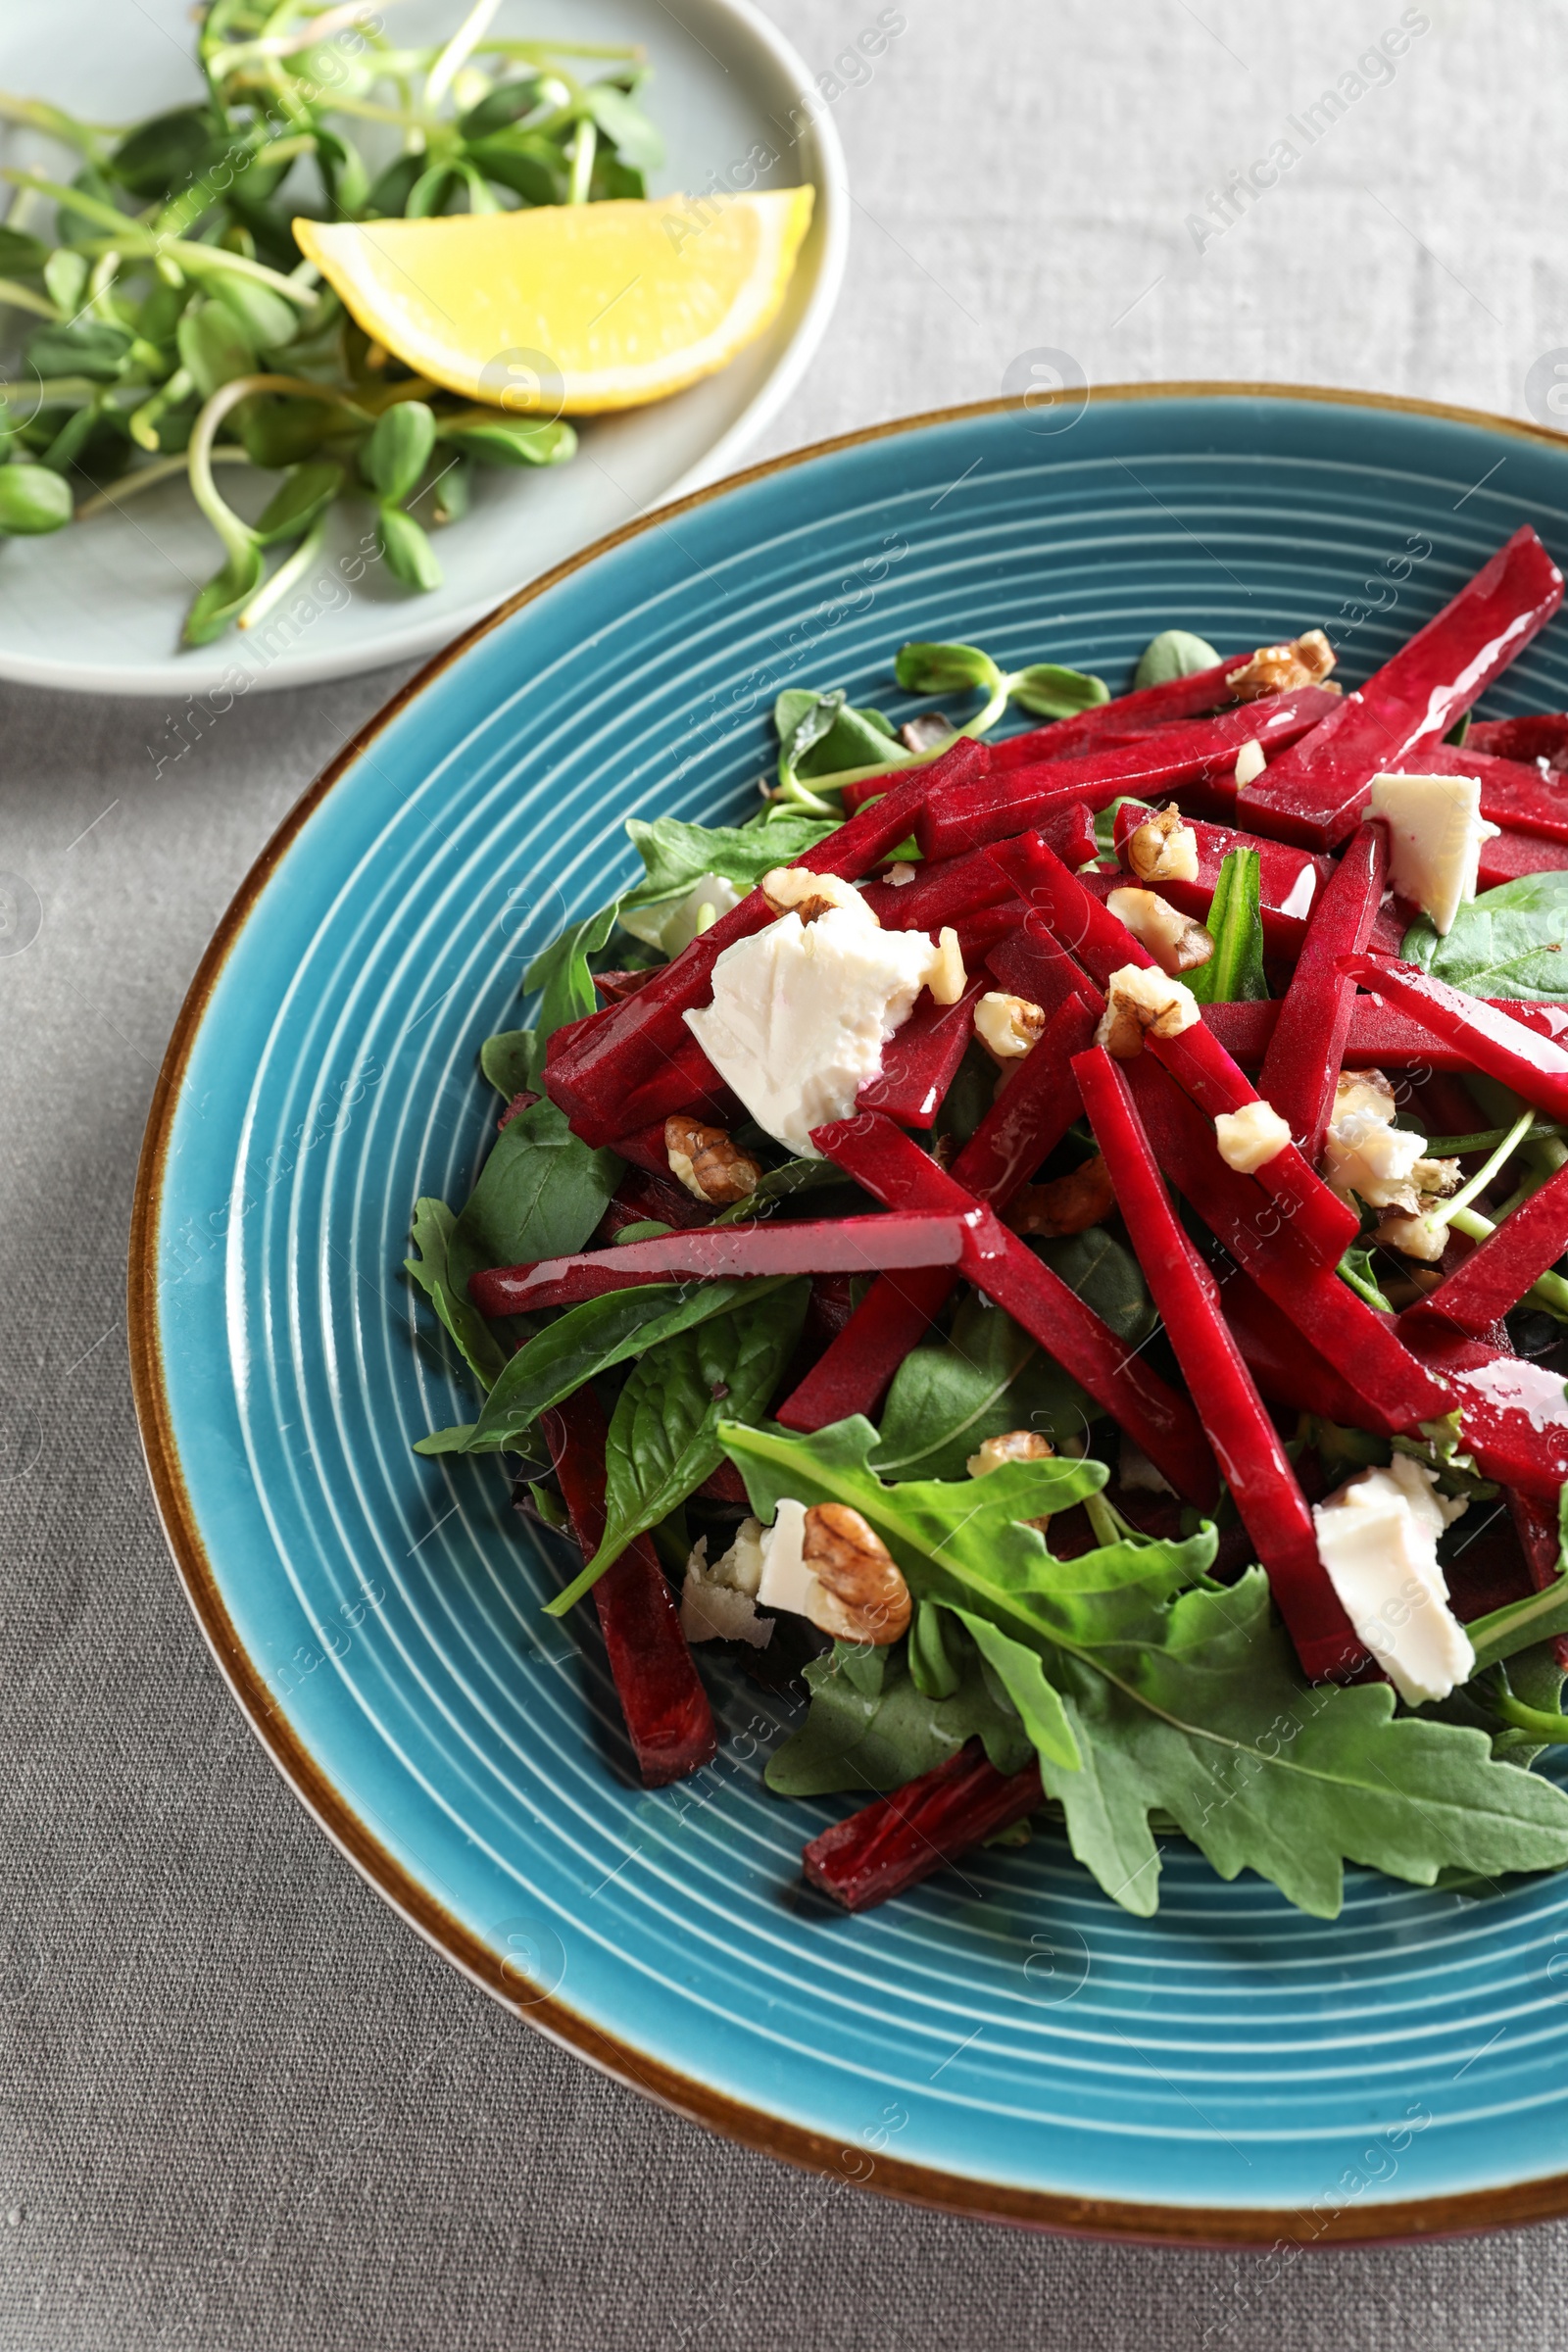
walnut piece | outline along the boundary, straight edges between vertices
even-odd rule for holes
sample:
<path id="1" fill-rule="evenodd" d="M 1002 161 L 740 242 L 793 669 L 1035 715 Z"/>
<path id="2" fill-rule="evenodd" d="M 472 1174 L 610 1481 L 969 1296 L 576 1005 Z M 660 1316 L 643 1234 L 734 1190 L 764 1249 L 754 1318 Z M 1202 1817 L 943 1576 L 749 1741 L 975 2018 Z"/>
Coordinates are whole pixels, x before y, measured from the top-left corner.
<path id="1" fill-rule="evenodd" d="M 1028 1054 L 1047 1025 L 1047 1016 L 1042 1006 L 1007 993 L 992 991 L 982 996 L 974 1010 L 974 1030 L 979 1043 L 994 1061 L 1004 1065 Z"/>
<path id="2" fill-rule="evenodd" d="M 1233 697 L 1244 702 L 1323 683 L 1337 662 L 1334 651 L 1322 629 L 1312 629 L 1299 638 L 1258 650 L 1250 660 L 1227 677 L 1226 684 Z"/>
<path id="3" fill-rule="evenodd" d="M 779 867 L 764 874 L 760 886 L 766 904 L 777 917 L 793 910 L 804 924 L 811 922 L 834 907 L 854 907 L 871 926 L 878 926 L 878 917 L 859 891 L 836 875 L 814 873 L 803 867 Z"/>
<path id="4" fill-rule="evenodd" d="M 811 1621 L 836 1640 L 883 1647 L 899 1640 L 908 1628 L 912 1603 L 906 1583 L 883 1542 L 862 1515 L 848 1505 L 828 1503 L 811 1506 L 806 1511 L 802 1557 L 821 1589 L 809 1612 Z"/>
<path id="5" fill-rule="evenodd" d="M 1095 1033 L 1095 1043 L 1104 1047 L 1114 1059 L 1131 1059 L 1141 1051 L 1146 1030 L 1160 1040 L 1178 1036 L 1200 1020 L 1200 1006 L 1183 982 L 1166 976 L 1156 967 L 1128 964 L 1110 974 L 1106 1006 Z"/>
<path id="6" fill-rule="evenodd" d="M 763 1175 L 760 1165 L 739 1151 L 724 1129 L 704 1125 L 686 1114 L 671 1114 L 664 1123 L 664 1145 L 670 1172 L 696 1200 L 713 1205 L 726 1205 L 749 1198 Z"/>
<path id="7" fill-rule="evenodd" d="M 1046 1183 L 1024 1186 L 1015 1197 L 1004 1214 L 1004 1222 L 1020 1237 L 1056 1238 L 1081 1232 L 1102 1222 L 1116 1204 L 1113 1187 L 1102 1155 L 1097 1152 L 1068 1174 Z"/>
<path id="8" fill-rule="evenodd" d="M 1112 891 L 1106 901 L 1107 910 L 1116 916 L 1152 956 L 1166 974 L 1173 977 L 1206 963 L 1214 954 L 1214 940 L 1203 926 L 1181 912 L 1152 890 L 1125 887 Z"/>
<path id="9" fill-rule="evenodd" d="M 985 1476 L 1008 1462 L 1054 1458 L 1054 1449 L 1049 1441 L 1033 1431 L 1021 1429 L 987 1439 L 976 1453 L 967 1458 L 966 1468 L 969 1476 L 975 1478 Z"/>
<path id="10" fill-rule="evenodd" d="M 918 714 L 899 727 L 898 738 L 908 751 L 918 754 L 934 751 L 956 739 L 957 730 L 953 721 L 940 712 Z"/>
<path id="11" fill-rule="evenodd" d="M 1398 1209 L 1384 1209 L 1373 1236 L 1377 1244 L 1395 1248 L 1406 1255 L 1430 1264 L 1436 1264 L 1442 1257 L 1447 1239 L 1447 1227 L 1424 1214 L 1410 1214 Z"/>
<path id="12" fill-rule="evenodd" d="M 1178 806 L 1173 803 L 1140 823 L 1125 844 L 1127 862 L 1139 880 L 1149 883 L 1164 880 L 1198 881 L 1200 871 L 1196 831 L 1184 822 Z"/>

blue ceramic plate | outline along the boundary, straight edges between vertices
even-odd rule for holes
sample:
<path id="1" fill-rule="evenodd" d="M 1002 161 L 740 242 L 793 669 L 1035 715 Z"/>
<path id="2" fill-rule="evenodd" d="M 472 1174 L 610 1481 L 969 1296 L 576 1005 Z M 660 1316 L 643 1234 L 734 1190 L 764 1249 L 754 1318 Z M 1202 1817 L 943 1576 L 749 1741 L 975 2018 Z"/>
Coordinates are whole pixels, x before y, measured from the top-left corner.
<path id="1" fill-rule="evenodd" d="M 416 1928 L 543 2029 L 654 2095 L 751 2142 L 901 2195 L 1060 2228 L 1210 2240 L 1406 2235 L 1568 2211 L 1568 1878 L 1464 1899 L 1351 1871 L 1339 1922 L 1307 1920 L 1254 1877 L 1225 1886 L 1180 1838 L 1167 1842 L 1159 1915 L 1139 1922 L 1102 1896 L 1056 1838 L 971 1857 L 883 1912 L 851 1920 L 801 1894 L 799 1848 L 845 1806 L 773 1801 L 760 1777 L 787 1711 L 718 1670 L 721 1753 L 692 1784 L 651 1794 L 633 1783 L 601 1657 L 539 1612 L 562 1574 L 512 1511 L 499 1463 L 417 1458 L 412 1440 L 470 1413 L 466 1389 L 399 1268 L 416 1195 L 464 1196 L 493 1129 L 496 1102 L 475 1068 L 479 1041 L 514 1021 L 524 961 L 634 868 L 619 821 L 630 812 L 733 820 L 754 805 L 778 688 L 811 682 L 897 710 L 889 660 L 905 637 L 967 638 L 1013 665 L 1049 655 L 1123 683 L 1148 637 L 1178 622 L 1230 649 L 1327 624 L 1353 678 L 1383 659 L 1526 518 L 1568 558 L 1568 453 L 1555 436 L 1468 415 L 1336 395 L 1179 387 L 967 411 L 870 433 L 742 476 L 606 541 L 503 610 L 396 701 L 307 796 L 242 889 L 194 985 L 164 1069 L 140 1178 L 130 1270 L 139 1412 L 162 1510 L 198 1616 L 256 1729 L 320 1822 Z M 1491 707 L 1505 711 L 1568 706 L 1568 625 L 1559 620 L 1507 676 Z"/>

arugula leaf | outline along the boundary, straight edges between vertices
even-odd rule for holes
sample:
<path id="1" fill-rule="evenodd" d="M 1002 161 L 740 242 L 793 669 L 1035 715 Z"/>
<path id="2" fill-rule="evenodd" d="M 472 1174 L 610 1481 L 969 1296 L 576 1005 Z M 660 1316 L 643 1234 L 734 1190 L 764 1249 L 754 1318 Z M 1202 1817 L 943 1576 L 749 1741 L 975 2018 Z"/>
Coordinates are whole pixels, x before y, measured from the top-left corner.
<path id="1" fill-rule="evenodd" d="M 1150 1814 L 1166 1813 L 1227 1880 L 1252 1867 L 1312 1915 L 1338 1916 L 1346 1859 L 1429 1886 L 1447 1866 L 1487 1872 L 1555 1868 L 1568 1861 L 1568 1798 L 1548 1783 L 1494 1759 L 1484 1731 L 1396 1713 L 1389 1685 L 1305 1687 L 1258 1567 L 1226 1589 L 1206 1580 L 1215 1539 L 1211 1528 L 1184 1544 L 1129 1537 L 1069 1561 L 1054 1560 L 1039 1533 L 1017 1522 L 1099 1492 L 1105 1469 L 1093 1461 L 1013 1463 L 975 1483 L 883 1485 L 869 1466 L 872 1425 L 855 1418 L 802 1439 L 772 1427 L 722 1431 L 760 1517 L 770 1517 L 785 1494 L 807 1503 L 836 1499 L 860 1510 L 895 1554 L 914 1595 L 992 1626 L 1039 1661 L 1039 1678 L 1014 1666 L 1010 1684 L 1037 1747 L 1044 1790 L 1063 1805 L 1070 1844 L 1113 1899 L 1140 1916 L 1156 1909 L 1158 1859 Z"/>
<path id="2" fill-rule="evenodd" d="M 838 821 L 790 810 L 769 818 L 766 824 L 742 827 L 707 827 L 667 817 L 649 822 L 634 818 L 626 820 L 626 830 L 644 864 L 646 878 L 622 902 L 623 913 L 684 894 L 706 875 L 715 874 L 748 891 L 776 866 L 789 864 L 835 829 Z"/>
<path id="3" fill-rule="evenodd" d="M 723 1459 L 719 1422 L 760 1416 L 796 1348 L 809 1296 L 809 1280 L 799 1276 L 763 1298 L 742 1297 L 725 1314 L 670 1335 L 640 1351 L 617 1401 L 610 1424 L 606 1453 L 606 1530 L 598 1550 L 576 1578 L 547 1604 L 547 1613 L 559 1616 L 569 1610 L 633 1540 L 685 1501 Z"/>
<path id="4" fill-rule="evenodd" d="M 843 1642 L 803 1669 L 811 1697 L 804 1724 L 770 1755 L 764 1774 L 765 1785 L 777 1795 L 807 1797 L 835 1792 L 893 1789 L 947 1761 L 972 1737 L 981 1737 L 992 1764 L 1007 1774 L 1021 1769 L 1031 1754 L 1030 1740 L 1009 1704 L 1000 1703 L 977 1647 L 949 1615 L 947 1641 L 956 1663 L 949 1689 L 938 1699 L 923 1695 L 911 1673 L 911 1660 L 902 1643 L 867 1653 Z"/>
<path id="5" fill-rule="evenodd" d="M 611 1151 L 593 1151 L 572 1132 L 561 1110 L 546 1098 L 521 1110 L 498 1135 L 466 1204 L 456 1219 L 448 1244 L 448 1280 L 466 1298 L 468 1276 L 482 1268 L 517 1264 L 576 1252 L 593 1233 L 621 1175 L 623 1163 Z"/>
<path id="6" fill-rule="evenodd" d="M 1020 1428 L 1030 1428 L 1059 1446 L 1100 1417 L 1102 1408 L 1003 1311 L 972 1294 L 961 1304 L 947 1342 L 914 1348 L 900 1366 L 884 1405 L 875 1467 L 883 1477 L 899 1480 L 961 1478 L 969 1456 L 988 1439 Z M 1135 1257 L 1101 1227 L 1040 1246 L 1040 1255 L 1130 1346 L 1137 1346 L 1154 1326 L 1154 1311 Z"/>
<path id="7" fill-rule="evenodd" d="M 1371 1306 L 1386 1313 L 1394 1313 L 1394 1308 L 1377 1282 L 1372 1250 L 1368 1246 L 1352 1244 L 1345 1252 L 1336 1269 L 1339 1275 L 1355 1294 Z"/>
<path id="8" fill-rule="evenodd" d="M 1138 662 L 1133 681 L 1135 691 L 1167 683 L 1216 665 L 1221 658 L 1212 646 L 1192 632 L 1173 627 L 1156 635 L 1146 648 Z"/>
<path id="9" fill-rule="evenodd" d="M 1267 1000 L 1268 990 L 1264 973 L 1261 911 L 1260 856 L 1256 851 L 1232 851 L 1226 855 L 1204 927 L 1216 943 L 1213 956 L 1185 976 L 1196 999 L 1204 1004 Z"/>
<path id="10" fill-rule="evenodd" d="M 454 1281 L 449 1265 L 456 1221 L 450 1208 L 436 1198 L 421 1198 L 416 1205 L 411 1231 L 415 1253 L 404 1261 L 406 1271 L 428 1296 L 443 1326 L 456 1343 L 470 1370 L 487 1390 L 494 1384 L 506 1362 L 505 1352 L 486 1322 L 468 1298 L 465 1284 Z"/>
<path id="11" fill-rule="evenodd" d="M 1404 935 L 1400 955 L 1426 972 L 1479 997 L 1526 1001 L 1568 1001 L 1568 871 L 1549 871 L 1521 877 L 1492 890 L 1461 906 L 1446 938 L 1441 938 L 1428 917 L 1422 915 Z"/>
<path id="12" fill-rule="evenodd" d="M 528 1090 L 535 1057 L 535 1030 L 520 1029 L 498 1033 L 486 1040 L 480 1050 L 480 1071 L 509 1103 L 517 1093 Z"/>
<path id="13" fill-rule="evenodd" d="M 674 1333 L 727 1312 L 747 1292 L 757 1298 L 798 1277 L 778 1277 L 648 1285 L 593 1298 L 567 1310 L 510 1356 L 465 1445 L 458 1446 L 450 1431 L 416 1442 L 416 1450 L 483 1452 L 505 1447 L 519 1449 L 517 1443 L 543 1410 L 573 1393 L 579 1386 Z"/>
<path id="14" fill-rule="evenodd" d="M 1040 1652 L 1008 1637 L 987 1620 L 963 1610 L 954 1610 L 998 1677 L 1017 1712 L 1038 1756 L 1074 1775 L 1082 1770 L 1083 1756 L 1059 1694 L 1048 1679 Z"/>

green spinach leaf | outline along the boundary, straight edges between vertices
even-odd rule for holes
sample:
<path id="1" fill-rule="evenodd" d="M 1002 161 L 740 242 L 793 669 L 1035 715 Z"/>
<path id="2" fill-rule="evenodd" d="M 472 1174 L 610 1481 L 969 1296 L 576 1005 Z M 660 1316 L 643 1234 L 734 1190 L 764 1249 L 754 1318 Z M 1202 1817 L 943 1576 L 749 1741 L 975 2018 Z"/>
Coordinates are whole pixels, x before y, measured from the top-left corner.
<path id="1" fill-rule="evenodd" d="M 618 902 L 614 902 L 569 928 L 530 962 L 524 974 L 524 988 L 543 992 L 533 1027 L 528 1085 L 537 1087 L 542 1079 L 547 1042 L 559 1027 L 598 1010 L 598 1001 L 588 957 L 605 947 L 618 915 Z"/>
<path id="2" fill-rule="evenodd" d="M 672 1334 L 640 1351 L 613 1410 L 607 1441 L 606 1531 L 598 1551 L 573 1581 L 548 1604 L 548 1614 L 563 1615 L 574 1605 L 633 1540 L 684 1502 L 724 1458 L 719 1423 L 760 1417 L 798 1342 L 809 1294 L 808 1279 L 795 1278 L 762 1298 L 742 1297 L 727 1313 Z"/>
<path id="3" fill-rule="evenodd" d="M 405 1260 L 406 1271 L 428 1296 L 443 1326 L 456 1343 L 472 1372 L 486 1390 L 492 1386 L 506 1364 L 505 1352 L 486 1322 L 468 1298 L 465 1283 L 454 1280 L 450 1265 L 455 1219 L 449 1207 L 437 1199 L 423 1198 L 416 1202 L 411 1231 L 415 1254 Z M 424 1441 L 426 1450 L 438 1450 Z"/>
<path id="4" fill-rule="evenodd" d="M 468 1277 L 477 1270 L 570 1254 L 580 1250 L 598 1224 L 624 1165 L 612 1151 L 593 1151 L 572 1133 L 562 1111 L 545 1098 L 514 1117 L 496 1138 L 471 1196 L 455 1222 L 447 1250 L 451 1285 L 465 1292 Z"/>
<path id="5" fill-rule="evenodd" d="M 1481 998 L 1532 1001 L 1568 1001 L 1568 871 L 1549 871 L 1521 877 L 1483 894 L 1459 908 L 1446 938 L 1440 938 L 1429 918 L 1423 914 L 1404 935 L 1401 956 L 1440 979 Z"/>
<path id="6" fill-rule="evenodd" d="M 1134 690 L 1140 690 L 1167 683 L 1217 665 L 1221 658 L 1208 642 L 1189 631 L 1173 627 L 1156 635 L 1146 648 L 1137 665 L 1134 678 Z"/>
<path id="7" fill-rule="evenodd" d="M 804 1723 L 770 1757 L 764 1775 L 767 1787 L 780 1796 L 805 1797 L 834 1792 L 893 1789 L 949 1760 L 972 1737 L 981 1737 L 992 1764 L 1004 1773 L 1020 1770 L 1033 1751 L 1022 1722 L 986 1672 L 979 1650 L 952 1614 L 945 1613 L 944 1643 L 954 1662 L 951 1685 L 938 1698 L 924 1695 L 912 1676 L 910 1659 L 903 1643 L 864 1654 L 842 1642 L 804 1669 L 811 1700 Z"/>
<path id="8" fill-rule="evenodd" d="M 518 1093 L 529 1089 L 535 1054 L 535 1032 L 529 1028 L 498 1033 L 485 1041 L 480 1051 L 481 1070 L 488 1082 L 510 1102 Z"/>

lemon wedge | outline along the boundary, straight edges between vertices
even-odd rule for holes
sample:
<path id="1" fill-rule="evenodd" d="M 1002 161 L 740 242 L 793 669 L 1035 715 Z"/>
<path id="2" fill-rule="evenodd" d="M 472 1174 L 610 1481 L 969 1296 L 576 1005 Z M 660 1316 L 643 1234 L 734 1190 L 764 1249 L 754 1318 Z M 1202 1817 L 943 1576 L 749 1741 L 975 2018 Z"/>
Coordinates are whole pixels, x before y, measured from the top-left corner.
<path id="1" fill-rule="evenodd" d="M 354 224 L 294 220 L 296 239 L 365 331 L 421 375 L 468 398 L 518 413 L 584 414 L 634 408 L 665 397 L 729 364 L 777 315 L 811 217 L 814 189 L 806 187 L 720 197 L 671 197 Z"/>

